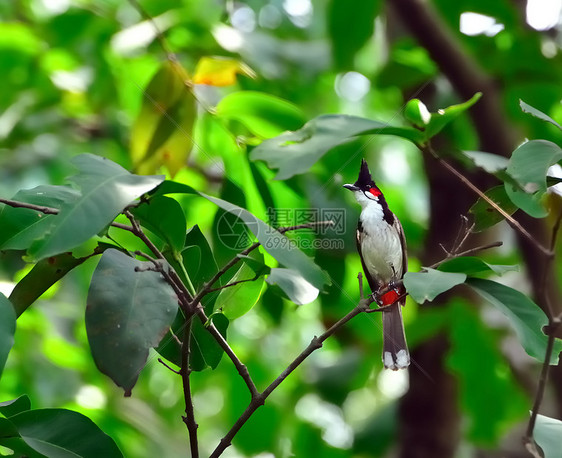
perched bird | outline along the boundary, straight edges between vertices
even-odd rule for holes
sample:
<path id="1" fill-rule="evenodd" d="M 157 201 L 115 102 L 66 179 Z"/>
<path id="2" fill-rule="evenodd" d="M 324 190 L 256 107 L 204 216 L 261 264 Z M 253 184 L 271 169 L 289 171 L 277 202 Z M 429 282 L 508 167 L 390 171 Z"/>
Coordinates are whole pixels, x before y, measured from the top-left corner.
<path id="1" fill-rule="evenodd" d="M 354 192 L 355 198 L 362 208 L 358 224 L 356 239 L 363 270 L 375 299 L 382 313 L 383 331 L 383 361 L 385 368 L 396 370 L 408 367 L 410 359 L 405 337 L 401 308 L 405 303 L 405 297 L 400 298 L 405 292 L 404 285 L 394 285 L 397 281 L 402 279 L 407 269 L 407 254 L 405 238 L 401 223 L 389 208 L 384 196 L 371 177 L 367 163 L 363 158 L 358 179 L 354 184 L 345 184 L 344 187 Z"/>

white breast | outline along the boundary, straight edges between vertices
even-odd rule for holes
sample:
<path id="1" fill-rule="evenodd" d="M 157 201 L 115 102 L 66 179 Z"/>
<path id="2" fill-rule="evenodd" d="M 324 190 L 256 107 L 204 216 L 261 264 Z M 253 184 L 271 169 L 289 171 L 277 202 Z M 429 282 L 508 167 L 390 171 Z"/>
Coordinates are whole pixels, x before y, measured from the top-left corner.
<path id="1" fill-rule="evenodd" d="M 387 222 L 383 220 L 383 211 L 379 204 L 365 206 L 360 217 L 363 229 L 363 235 L 361 239 L 361 251 L 365 265 L 369 272 L 375 279 L 379 283 L 387 284 L 392 280 L 397 280 L 401 278 L 403 273 L 402 256 L 402 249 L 400 235 L 396 225 L 390 226 Z"/>

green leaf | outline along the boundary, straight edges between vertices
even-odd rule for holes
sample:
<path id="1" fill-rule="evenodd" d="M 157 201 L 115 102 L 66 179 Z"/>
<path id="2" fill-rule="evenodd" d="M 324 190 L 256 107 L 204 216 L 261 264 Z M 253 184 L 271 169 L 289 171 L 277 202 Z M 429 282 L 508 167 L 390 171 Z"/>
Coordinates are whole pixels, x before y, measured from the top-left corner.
<path id="1" fill-rule="evenodd" d="M 212 238 L 215 256 L 218 262 L 222 265 L 226 263 L 244 249 L 250 246 L 253 241 L 253 235 L 247 226 L 235 215 L 219 208 L 213 220 L 212 231 Z M 247 208 L 246 197 L 244 191 L 229 179 L 225 179 L 219 196 L 231 203 L 243 208 Z"/>
<path id="2" fill-rule="evenodd" d="M 398 136 L 416 143 L 422 142 L 424 138 L 423 133 L 413 128 L 388 126 L 388 124 L 354 116 L 346 115 L 323 115 L 308 122 L 300 129 L 294 132 L 289 132 L 263 142 L 251 151 L 250 158 L 255 161 L 264 160 L 270 168 L 279 169 L 275 179 L 284 180 L 296 175 L 304 173 L 325 154 L 335 147 L 359 135 L 367 135 L 382 134 Z"/>
<path id="3" fill-rule="evenodd" d="M 224 351 L 214 338 L 204 326 L 199 319 L 194 319 L 192 325 L 192 334 L 191 349 L 190 368 L 196 371 L 200 371 L 208 368 L 215 369 L 218 365 L 223 355 Z M 215 326 L 226 340 L 229 322 L 228 318 L 222 313 L 214 313 L 210 318 Z"/>
<path id="4" fill-rule="evenodd" d="M 523 112 L 528 113 L 542 120 L 550 123 L 558 128 L 562 130 L 562 126 L 561 126 L 554 120 L 552 118 L 541 111 L 529 105 L 520 99 L 519 102 L 521 108 Z"/>
<path id="5" fill-rule="evenodd" d="M 449 333 L 451 346 L 448 353 L 446 364 L 459 381 L 459 396 L 463 410 L 468 414 L 468 438 L 477 444 L 493 446 L 503 437 L 509 427 L 521 420 L 528 402 L 512 375 L 512 371 L 499 351 L 493 335 L 483 324 L 474 307 L 463 302 L 456 301 L 449 305 L 447 329 Z"/>
<path id="6" fill-rule="evenodd" d="M 201 193 L 186 185 L 179 183 L 166 181 L 154 192 L 159 195 L 170 193 L 179 193 L 198 194 L 212 202 L 224 210 L 236 216 L 245 223 L 252 233 L 256 236 L 264 250 L 276 259 L 280 263 L 286 267 L 295 270 L 306 280 L 318 289 L 329 283 L 329 279 L 326 275 L 312 260 L 296 247 L 294 243 L 284 235 L 280 233 L 260 219 L 256 217 L 246 210 L 223 200 Z"/>
<path id="7" fill-rule="evenodd" d="M 5 205 L 0 211 L 0 248 L 20 250 L 29 248 L 33 241 L 45 236 L 55 215 L 48 215 L 38 211 L 24 208 L 15 208 Z M 46 207 L 60 209 L 63 204 L 75 201 L 80 195 L 77 191 L 65 186 L 39 186 L 32 189 L 19 191 L 13 198 L 13 200 Z"/>
<path id="8" fill-rule="evenodd" d="M 474 232 L 480 232 L 491 227 L 504 220 L 504 217 L 487 202 L 480 197 L 475 204 L 471 207 L 469 211 L 474 217 L 474 221 L 475 225 L 473 229 Z M 518 208 L 510 199 L 507 194 L 504 186 L 500 185 L 487 190 L 484 194 L 510 215 L 514 213 Z"/>
<path id="9" fill-rule="evenodd" d="M 443 272 L 425 267 L 426 272 L 407 272 L 404 277 L 404 284 L 409 295 L 417 302 L 421 304 L 426 301 L 431 301 L 440 294 L 456 286 L 465 282 L 467 275 L 460 273 L 453 273 Z"/>
<path id="10" fill-rule="evenodd" d="M 507 169 L 507 173 L 521 186 L 522 190 L 517 189 L 513 186 L 506 183 L 506 191 L 514 203 L 530 215 L 538 218 L 546 216 L 546 212 L 540 203 L 540 201 L 547 189 L 546 176 L 549 167 L 562 159 L 562 149 L 557 145 L 551 142 L 544 140 L 531 140 L 518 147 L 513 153 L 509 161 Z"/>
<path id="11" fill-rule="evenodd" d="M 130 152 L 136 171 L 141 174 L 155 173 L 161 165 L 166 165 L 173 177 L 184 165 L 193 145 L 192 133 L 196 115 L 197 107 L 195 98 L 191 90 L 186 87 L 183 80 L 172 63 L 166 61 L 150 82 L 145 91 L 141 110 L 132 127 Z"/>
<path id="12" fill-rule="evenodd" d="M 429 139 L 436 135 L 447 125 L 471 107 L 479 100 L 483 93 L 477 92 L 472 98 L 465 102 L 460 104 L 450 106 L 435 113 L 431 113 L 431 118 L 425 130 L 426 138 Z"/>
<path id="13" fill-rule="evenodd" d="M 544 454 L 545 458 L 562 458 L 562 449 L 561 445 L 562 429 L 562 421 L 538 414 L 536 420 L 533 436 L 538 445 L 540 446 Z"/>
<path id="14" fill-rule="evenodd" d="M 278 285 L 291 301 L 298 305 L 302 305 L 307 304 L 315 300 L 318 296 L 319 290 L 307 281 L 297 272 L 291 269 L 279 268 L 272 268 L 270 274 L 266 280 L 269 285 Z"/>
<path id="15" fill-rule="evenodd" d="M 17 414 L 31 409 L 31 401 L 27 395 L 22 395 L 15 399 L 3 402 L 0 403 L 0 413 L 6 417 L 10 417 Z"/>
<path id="16" fill-rule="evenodd" d="M 8 420 L 0 418 L 0 445 L 12 451 L 14 455 L 6 455 L 9 456 L 14 456 L 20 458 L 45 458 L 45 455 L 38 453 L 32 448 L 18 435 L 16 427 Z"/>
<path id="17" fill-rule="evenodd" d="M 544 313 L 529 297 L 514 289 L 490 280 L 470 278 L 466 283 L 485 299 L 507 316 L 513 327 L 523 347 L 528 354 L 540 361 L 544 360 L 548 338 L 541 329 L 548 324 L 548 319 Z M 562 342 L 557 338 L 550 362 L 553 366 L 558 363 L 558 355 L 562 348 Z"/>
<path id="18" fill-rule="evenodd" d="M 0 378 L 10 351 L 14 343 L 14 336 L 16 328 L 16 315 L 12 303 L 0 292 Z"/>
<path id="19" fill-rule="evenodd" d="M 513 204 L 534 218 L 542 218 L 547 216 L 548 212 L 541 201 L 545 193 L 536 192 L 532 193 L 528 193 L 521 189 L 518 185 L 514 185 L 507 182 L 504 184 L 504 188 L 508 197 Z"/>
<path id="20" fill-rule="evenodd" d="M 288 268 L 292 269 L 299 273 L 302 277 L 318 289 L 329 283 L 329 279 L 325 274 L 312 260 L 296 247 L 294 243 L 289 239 L 246 210 L 223 200 L 200 193 L 199 194 L 217 205 L 221 208 L 233 214 L 243 221 L 259 241 L 264 250 L 272 256 L 280 263 Z"/>
<path id="21" fill-rule="evenodd" d="M 494 273 L 500 276 L 507 272 L 520 270 L 518 265 L 495 265 L 487 263 L 481 259 L 476 257 L 465 257 L 454 258 L 441 264 L 438 269 L 444 272 L 454 272 L 463 273 L 469 276 L 472 276 L 476 274 L 487 273 Z"/>
<path id="22" fill-rule="evenodd" d="M 123 456 L 114 441 L 87 417 L 79 413 L 64 409 L 38 409 L 23 412 L 11 417 L 10 420 L 26 444 L 36 451 L 48 457 L 81 457 L 85 458 L 112 457 L 119 457 Z"/>
<path id="23" fill-rule="evenodd" d="M 163 196 L 156 196 L 132 209 L 131 212 L 141 223 L 146 228 L 151 231 L 170 246 L 174 252 L 181 252 L 184 246 L 186 231 L 186 219 L 181 205 L 174 199 Z"/>
<path id="24" fill-rule="evenodd" d="M 101 372 L 107 375 L 119 386 L 124 388 L 126 396 L 130 395 L 139 375 L 147 360 L 149 349 L 157 346 L 174 320 L 178 307 L 176 295 L 159 273 L 150 271 L 135 271 L 145 269 L 153 264 L 136 260 L 114 249 L 109 249 L 103 255 L 94 273 L 88 294 L 88 305 L 86 309 L 86 329 L 94 361 Z"/>
<path id="25" fill-rule="evenodd" d="M 198 225 L 194 225 L 189 231 L 185 237 L 185 249 L 182 253 L 183 263 L 195 288 L 198 290 L 216 274 L 219 269 L 212 250 L 207 240 L 201 231 Z M 215 286 L 220 286 L 219 280 Z"/>
<path id="26" fill-rule="evenodd" d="M 78 169 L 79 173 L 70 178 L 81 190 L 81 196 L 74 202 L 65 203 L 61 206 L 60 213 L 51 219 L 51 225 L 45 238 L 34 243 L 29 250 L 29 254 L 38 260 L 67 251 L 79 245 L 98 233 L 108 226 L 121 211 L 138 197 L 154 188 L 164 180 L 162 176 L 140 176 L 131 174 L 116 163 L 104 158 L 90 154 L 83 154 L 76 157 L 72 161 Z"/>
<path id="27" fill-rule="evenodd" d="M 229 320 L 235 319 L 245 314 L 252 309 L 259 299 L 262 291 L 264 282 L 262 278 L 256 278 L 256 273 L 250 268 L 248 264 L 243 263 L 235 274 L 228 283 L 244 280 L 254 280 L 241 283 L 221 290 L 215 304 L 215 308 L 222 311 Z"/>
<path id="28" fill-rule="evenodd" d="M 296 130 L 304 124 L 305 120 L 302 111 L 296 106 L 280 98 L 264 93 L 249 91 L 240 91 L 229 94 L 220 101 L 216 107 L 216 115 L 221 118 L 232 119 L 240 122 L 248 128 L 254 135 L 264 138 L 270 138 L 280 134 L 287 130 Z"/>
<path id="29" fill-rule="evenodd" d="M 91 257 L 91 256 L 76 258 L 70 253 L 64 253 L 59 255 L 49 257 L 38 262 L 24 278 L 20 280 L 12 292 L 9 298 L 15 310 L 18 317 L 46 291 L 53 285 L 67 274 L 69 271 L 78 266 Z M 95 254 L 99 254 L 110 246 L 108 245 L 104 246 L 100 245 L 96 250 Z"/>
<path id="30" fill-rule="evenodd" d="M 329 4 L 328 12 L 328 30 L 332 46 L 332 53 L 335 63 L 336 68 L 340 70 L 347 70 L 355 68 L 354 63 L 354 58 L 357 53 L 373 35 L 374 25 L 376 16 L 380 9 L 382 3 L 378 0 L 369 1 L 357 0 L 331 0 Z"/>
<path id="31" fill-rule="evenodd" d="M 464 155 L 473 161 L 476 166 L 481 168 L 487 172 L 492 174 L 496 174 L 498 172 L 503 171 L 508 167 L 509 159 L 505 157 L 495 154 L 477 151 L 461 151 Z"/>

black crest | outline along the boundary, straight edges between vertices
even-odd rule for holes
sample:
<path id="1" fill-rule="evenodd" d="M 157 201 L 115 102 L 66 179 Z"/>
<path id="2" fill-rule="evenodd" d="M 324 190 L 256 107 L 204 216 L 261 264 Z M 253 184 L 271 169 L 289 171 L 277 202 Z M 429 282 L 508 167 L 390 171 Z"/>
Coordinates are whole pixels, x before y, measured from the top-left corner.
<path id="1" fill-rule="evenodd" d="M 368 187 L 376 187 L 375 183 L 372 179 L 369 169 L 368 165 L 365 159 L 362 159 L 360 171 L 359 176 L 355 183 L 355 187 L 356 186 L 363 190 L 368 189 Z"/>

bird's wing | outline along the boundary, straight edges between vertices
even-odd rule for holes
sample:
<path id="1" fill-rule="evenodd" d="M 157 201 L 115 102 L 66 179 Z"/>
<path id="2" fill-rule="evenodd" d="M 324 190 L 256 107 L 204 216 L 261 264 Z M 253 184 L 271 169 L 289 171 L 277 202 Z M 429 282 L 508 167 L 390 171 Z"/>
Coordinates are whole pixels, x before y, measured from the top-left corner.
<path id="1" fill-rule="evenodd" d="M 373 277 L 370 274 L 365 264 L 361 249 L 362 241 L 364 234 L 361 225 L 360 220 L 358 226 L 356 233 L 356 242 L 357 250 L 359 254 L 364 274 L 371 289 L 371 292 L 375 292 L 379 289 L 381 285 L 377 283 Z"/>

